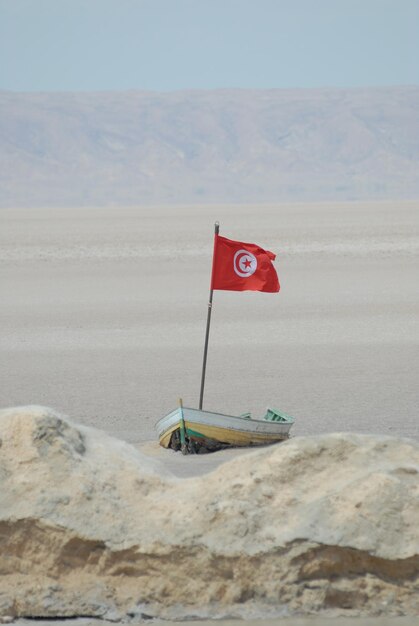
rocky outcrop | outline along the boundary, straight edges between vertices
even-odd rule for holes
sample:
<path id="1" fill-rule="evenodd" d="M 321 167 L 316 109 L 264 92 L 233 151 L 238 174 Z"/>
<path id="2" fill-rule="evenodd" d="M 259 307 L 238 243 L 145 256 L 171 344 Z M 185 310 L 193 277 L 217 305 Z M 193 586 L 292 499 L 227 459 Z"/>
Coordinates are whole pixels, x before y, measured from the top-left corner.
<path id="1" fill-rule="evenodd" d="M 0 616 L 97 616 L 112 619 L 152 616 L 167 618 L 268 615 L 325 611 L 368 615 L 419 614 L 419 587 L 419 445 L 413 441 L 345 433 L 295 439 L 244 455 L 199 478 L 179 479 L 129 445 L 96 430 L 72 423 L 55 412 L 37 406 L 0 411 Z"/>

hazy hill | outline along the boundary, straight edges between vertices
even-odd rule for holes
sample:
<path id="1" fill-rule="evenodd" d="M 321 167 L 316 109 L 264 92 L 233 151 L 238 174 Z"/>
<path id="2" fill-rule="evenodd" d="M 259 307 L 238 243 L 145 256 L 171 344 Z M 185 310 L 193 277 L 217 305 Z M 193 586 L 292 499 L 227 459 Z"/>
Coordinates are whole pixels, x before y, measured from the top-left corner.
<path id="1" fill-rule="evenodd" d="M 110 93 L 22 93 L 0 92 L 0 206 L 78 205 L 215 202 L 390 198 L 419 198 L 419 86 L 363 89 L 186 91 L 167 93 L 136 92 Z"/>

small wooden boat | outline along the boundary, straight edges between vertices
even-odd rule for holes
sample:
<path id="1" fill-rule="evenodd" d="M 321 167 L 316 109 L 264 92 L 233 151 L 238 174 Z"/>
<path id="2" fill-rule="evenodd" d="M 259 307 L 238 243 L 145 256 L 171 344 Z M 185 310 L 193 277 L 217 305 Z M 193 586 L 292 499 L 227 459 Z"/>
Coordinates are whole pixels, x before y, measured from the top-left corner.
<path id="1" fill-rule="evenodd" d="M 190 453 L 208 452 L 230 447 L 255 446 L 276 443 L 289 438 L 290 429 L 294 421 L 291 416 L 270 408 L 262 419 L 252 419 L 250 414 L 234 416 L 180 406 L 159 420 L 156 425 L 160 445 L 165 448 L 180 450 L 185 454 Z"/>

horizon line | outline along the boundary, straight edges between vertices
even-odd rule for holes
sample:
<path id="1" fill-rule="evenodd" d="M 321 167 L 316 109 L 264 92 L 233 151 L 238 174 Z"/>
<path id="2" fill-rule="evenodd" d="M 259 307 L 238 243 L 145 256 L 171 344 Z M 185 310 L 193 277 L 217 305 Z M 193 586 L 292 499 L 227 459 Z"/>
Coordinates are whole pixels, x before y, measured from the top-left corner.
<path id="1" fill-rule="evenodd" d="M 354 86 L 336 86 L 328 85 L 312 87 L 215 87 L 188 87 L 172 89 L 145 89 L 136 87 L 121 89 L 115 89 L 111 88 L 105 89 L 42 89 L 38 90 L 26 89 L 9 89 L 0 87 L 0 94 L 90 94 L 94 93 L 101 94 L 143 93 L 152 94 L 160 94 L 191 93 L 217 92 L 248 91 L 258 92 L 269 91 L 349 91 L 376 90 L 403 88 L 412 89 L 419 88 L 419 84 L 411 83 L 394 83 L 389 84 Z"/>

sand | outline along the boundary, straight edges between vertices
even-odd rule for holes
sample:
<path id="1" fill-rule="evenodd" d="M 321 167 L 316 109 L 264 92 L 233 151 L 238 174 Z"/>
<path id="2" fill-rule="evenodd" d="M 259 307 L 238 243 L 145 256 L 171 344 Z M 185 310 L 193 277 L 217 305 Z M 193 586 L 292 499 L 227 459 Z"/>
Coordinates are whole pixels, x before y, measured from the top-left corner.
<path id="1" fill-rule="evenodd" d="M 310 617 L 257 620 L 246 620 L 246 626 L 417 626 L 418 620 L 410 617 L 386 618 L 382 616 L 377 618 L 339 618 L 333 617 L 329 618 L 312 616 Z M 110 625 L 114 623 L 109 621 L 86 618 L 79 619 L 66 619 L 65 622 L 61 621 L 46 620 L 38 619 L 37 626 L 54 626 L 54 624 L 65 624 L 65 626 L 101 626 Z M 217 620 L 217 626 L 238 626 L 237 620 Z M 213 622 L 200 620 L 198 621 L 188 621 L 188 626 L 204 626 L 213 625 Z M 33 626 L 33 621 L 26 619 L 21 619 L 14 622 L 16 625 L 27 626 Z M 165 626 L 174 626 L 180 622 L 172 622 L 164 621 Z"/>
<path id="2" fill-rule="evenodd" d="M 154 423 L 183 397 L 185 405 L 198 405 L 212 248 L 213 222 L 219 219 L 223 236 L 256 243 L 278 253 L 276 265 L 282 287 L 280 294 L 215 292 L 204 407 L 236 414 L 249 410 L 259 416 L 269 404 L 295 416 L 294 435 L 346 430 L 417 437 L 418 304 L 419 203 L 407 203 L 253 206 L 31 210 L 0 210 L 0 350 L 0 407 L 38 403 L 51 406 L 88 425 L 96 426 L 136 444 L 155 441 Z"/>
<path id="3" fill-rule="evenodd" d="M 172 620 L 240 618 L 244 619 L 322 614 L 329 616 L 419 616 L 419 539 L 416 527 L 419 516 L 419 441 L 384 436 L 343 433 L 293 438 L 279 445 L 257 449 L 220 467 L 209 475 L 176 480 L 165 467 L 137 451 L 134 447 L 99 430 L 74 423 L 45 407 L 21 407 L 0 412 L 0 616 L 34 617 L 87 616 L 126 621 L 153 618 Z"/>
<path id="4" fill-rule="evenodd" d="M 215 292 L 204 407 L 237 414 L 249 410 L 258 416 L 269 404 L 295 416 L 294 436 L 345 430 L 418 438 L 418 304 L 419 202 L 265 206 L 183 207 L 0 210 L 0 407 L 37 403 L 52 406 L 80 421 L 137 444 L 145 452 L 164 461 L 179 476 L 204 473 L 238 452 L 229 451 L 202 458 L 186 458 L 157 448 L 153 424 L 183 397 L 185 405 L 196 406 L 198 402 L 212 247 L 213 221 L 219 219 L 223 236 L 257 243 L 277 253 L 277 268 L 282 287 L 281 294 Z M 310 618 L 300 624 L 317 624 Z"/>

